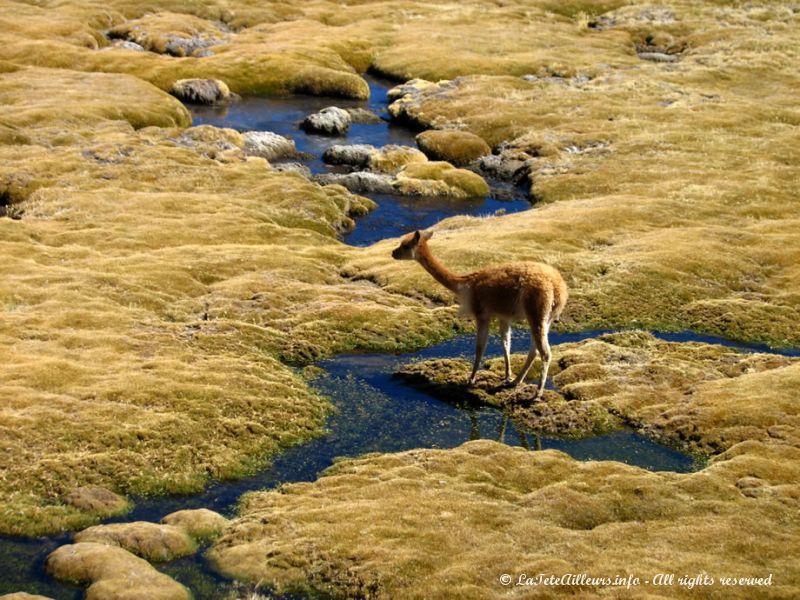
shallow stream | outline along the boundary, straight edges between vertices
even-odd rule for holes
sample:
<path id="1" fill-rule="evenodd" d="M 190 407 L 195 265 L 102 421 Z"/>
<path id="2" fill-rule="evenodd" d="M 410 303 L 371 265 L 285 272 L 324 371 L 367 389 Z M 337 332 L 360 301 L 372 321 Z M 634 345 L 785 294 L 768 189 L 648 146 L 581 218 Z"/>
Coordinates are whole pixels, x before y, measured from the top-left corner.
<path id="1" fill-rule="evenodd" d="M 327 165 L 320 159 L 325 150 L 334 144 L 369 144 L 379 147 L 391 144 L 416 147 L 415 132 L 389 122 L 387 92 L 395 84 L 367 75 L 371 95 L 369 101 L 348 100 L 307 96 L 295 96 L 283 98 L 247 98 L 226 107 L 191 107 L 194 125 L 208 124 L 243 131 L 271 131 L 294 139 L 298 151 L 312 155 L 302 162 L 316 174 L 334 171 L 338 168 Z M 429 227 L 445 218 L 456 215 L 486 216 L 502 211 L 509 213 L 521 211 L 531 207 L 524 190 L 505 183 L 489 181 L 493 193 L 482 199 L 457 199 L 438 197 L 408 197 L 387 194 L 370 196 L 378 203 L 378 208 L 358 220 L 357 227 L 342 239 L 350 245 L 364 246 L 389 237 L 396 237 L 406 232 Z M 346 137 L 307 134 L 298 127 L 305 117 L 326 107 L 334 105 L 343 108 L 366 108 L 381 117 L 382 123 L 351 125 Z"/>
<path id="2" fill-rule="evenodd" d="M 318 363 L 325 372 L 312 383 L 318 391 L 332 399 L 335 409 L 322 436 L 278 455 L 271 467 L 250 478 L 212 484 L 203 492 L 192 496 L 137 498 L 130 514 L 107 522 L 145 520 L 158 522 L 165 515 L 176 510 L 204 507 L 232 516 L 238 498 L 247 491 L 272 488 L 287 482 L 312 481 L 339 456 L 355 456 L 368 452 L 393 452 L 416 448 L 451 448 L 475 438 L 493 439 L 535 450 L 554 447 L 580 460 L 615 460 L 653 470 L 685 472 L 699 466 L 690 457 L 653 442 L 628 429 L 577 441 L 537 436 L 510 420 L 501 410 L 485 407 L 465 407 L 455 397 L 452 403 L 441 402 L 391 377 L 398 365 L 418 358 L 472 356 L 474 337 L 468 334 L 411 355 L 343 355 Z M 315 155 L 306 162 L 317 173 L 328 168 L 318 158 L 327 147 L 345 139 L 303 134 L 297 126 L 304 116 L 330 105 L 367 107 L 385 117 L 387 83 L 369 78 L 373 96 L 369 103 L 305 97 L 244 100 L 223 110 L 194 109 L 195 124 L 205 123 L 245 130 L 269 130 L 294 138 L 299 150 Z M 485 215 L 503 209 L 509 212 L 526 209 L 529 204 L 521 194 L 500 201 L 501 192 L 478 202 L 402 198 L 398 196 L 376 196 L 380 208 L 358 221 L 355 231 L 345 239 L 349 244 L 362 245 L 433 224 L 446 217 L 458 214 Z M 83 597 L 83 589 L 54 582 L 44 571 L 44 560 L 51 551 L 72 539 L 69 534 L 38 539 L 0 538 L 0 594 L 22 590 L 64 600 Z M 158 567 L 191 588 L 197 598 L 228 597 L 232 584 L 217 577 L 204 561 L 202 552 Z M 413 133 L 386 123 L 352 126 L 345 143 L 396 144 L 414 145 Z M 719 338 L 683 333 L 659 335 L 671 341 L 699 341 L 744 347 Z M 596 337 L 605 331 L 576 334 L 550 334 L 554 344 Z M 527 332 L 514 331 L 514 348 L 528 348 Z M 496 338 L 491 340 L 486 356 L 498 356 L 501 352 Z M 770 351 L 766 347 L 744 346 L 748 350 Z"/>

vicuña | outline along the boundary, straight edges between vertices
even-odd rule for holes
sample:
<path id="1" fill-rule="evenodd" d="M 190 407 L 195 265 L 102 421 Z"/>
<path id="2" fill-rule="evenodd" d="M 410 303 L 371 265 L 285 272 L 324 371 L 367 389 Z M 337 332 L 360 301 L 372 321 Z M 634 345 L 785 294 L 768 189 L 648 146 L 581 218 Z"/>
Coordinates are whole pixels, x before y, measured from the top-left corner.
<path id="1" fill-rule="evenodd" d="M 429 231 L 416 231 L 403 237 L 400 244 L 392 253 L 393 258 L 399 260 L 415 260 L 441 284 L 455 293 L 462 314 L 475 318 L 477 330 L 475 358 L 469 381 L 473 385 L 487 344 L 490 321 L 494 318 L 498 319 L 503 346 L 506 382 L 515 387 L 523 382 L 535 359 L 538 350 L 542 358 L 542 371 L 536 397 L 542 396 L 551 358 L 548 335 L 551 324 L 558 320 L 568 298 L 567 287 L 560 273 L 551 266 L 534 262 L 520 262 L 488 267 L 465 275 L 454 274 L 434 257 L 427 243 L 433 233 Z M 526 320 L 531 328 L 531 346 L 523 368 L 512 382 L 510 360 L 511 322 Z"/>

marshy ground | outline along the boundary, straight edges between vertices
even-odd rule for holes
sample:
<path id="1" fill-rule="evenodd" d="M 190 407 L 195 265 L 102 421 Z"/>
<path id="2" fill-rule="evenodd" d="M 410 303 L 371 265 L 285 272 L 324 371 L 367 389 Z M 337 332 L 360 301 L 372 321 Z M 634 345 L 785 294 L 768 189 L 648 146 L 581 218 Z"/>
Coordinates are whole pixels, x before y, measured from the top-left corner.
<path id="1" fill-rule="evenodd" d="M 533 209 L 490 217 L 456 216 L 437 224 L 431 249 L 457 272 L 511 260 L 539 260 L 559 267 L 572 291 L 562 329 L 692 330 L 784 348 L 800 346 L 800 245 L 797 192 L 800 175 L 798 49 L 800 8 L 781 2 L 673 2 L 657 5 L 613 1 L 283 3 L 212 0 L 205 2 L 0 2 L 0 384 L 0 534 L 30 536 L 77 530 L 129 509 L 125 497 L 198 492 L 211 481 L 253 474 L 286 449 L 321 435 L 332 406 L 299 367 L 343 351 L 397 352 L 430 345 L 464 329 L 445 291 L 416 265 L 391 261 L 392 238 L 361 249 L 340 240 L 375 203 L 340 186 L 324 186 L 247 154 L 241 133 L 208 125 L 191 128 L 191 112 L 168 92 L 181 78 L 215 78 L 241 97 L 298 93 L 367 100 L 366 70 L 401 83 L 418 77 L 388 112 L 407 127 L 472 133 L 425 135 L 433 157 L 466 163 L 482 139 L 501 165 L 521 165 Z M 484 440 L 453 448 L 374 454 L 339 462 L 315 482 L 249 494 L 209 554 L 222 572 L 248 583 L 355 597 L 509 597 L 531 591 L 499 584 L 501 573 L 692 574 L 773 578 L 771 586 L 639 588 L 636 593 L 753 598 L 798 596 L 800 365 L 791 357 L 749 354 L 626 333 L 559 347 L 556 384 L 576 423 L 600 432 L 620 418 L 647 435 L 706 456 L 709 465 L 694 473 L 651 472 L 616 462 L 580 462 L 553 450 L 531 452 Z M 460 363 L 440 363 L 428 374 L 420 363 L 418 377 L 463 379 Z M 620 590 L 597 585 L 569 591 L 614 596 Z"/>

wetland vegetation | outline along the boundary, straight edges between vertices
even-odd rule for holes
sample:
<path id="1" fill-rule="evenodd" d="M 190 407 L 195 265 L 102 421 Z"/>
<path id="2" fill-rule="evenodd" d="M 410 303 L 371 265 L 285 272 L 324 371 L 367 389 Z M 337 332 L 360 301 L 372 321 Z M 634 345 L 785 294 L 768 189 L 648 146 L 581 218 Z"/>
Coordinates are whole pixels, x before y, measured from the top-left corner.
<path id="1" fill-rule="evenodd" d="M 337 410 L 314 362 L 343 353 L 404 353 L 448 340 L 468 327 L 451 305 L 452 297 L 416 265 L 390 259 L 402 227 L 435 227 L 434 252 L 459 273 L 511 260 L 536 260 L 557 266 L 571 289 L 561 331 L 628 330 L 554 345 L 555 386 L 539 404 L 493 390 L 496 360 L 471 392 L 462 386 L 467 364 L 445 353 L 396 367 L 407 378 L 437 394 L 499 407 L 514 419 L 514 436 L 601 434 L 625 424 L 646 437 L 702 457 L 702 468 L 651 471 L 606 455 L 603 460 L 456 436 L 440 445 L 422 435 L 393 446 L 333 446 L 348 455 L 320 475 L 319 468 L 266 480 L 243 496 L 229 522 L 211 514 L 212 533 L 186 516 L 165 524 L 189 554 L 200 547 L 207 564 L 245 586 L 224 592 L 271 590 L 349 597 L 509 597 L 500 574 L 585 572 L 597 576 L 708 573 L 718 579 L 710 589 L 670 587 L 668 596 L 792 597 L 799 594 L 800 362 L 768 350 L 800 347 L 800 220 L 798 216 L 800 7 L 785 2 L 675 1 L 657 5 L 613 0 L 293 3 L 249 0 L 63 2 L 0 0 L 0 443 L 0 526 L 7 572 L 0 593 L 30 590 L 60 597 L 80 596 L 79 588 L 40 587 L 24 578 L 51 574 L 89 587 L 86 597 L 110 597 L 132 582 L 175 599 L 189 594 L 150 565 L 171 556 L 125 542 L 156 530 L 149 525 L 90 534 L 45 562 L 45 554 L 101 519 L 156 521 L 182 506 L 207 509 L 200 491 L 256 474 L 323 436 Z M 372 196 L 313 180 L 323 171 L 346 172 L 319 160 L 333 143 L 418 145 L 428 158 L 398 167 L 383 149 L 368 160 L 375 168 L 393 171 L 392 193 Z M 305 136 L 298 121 L 333 105 L 375 113 L 338 138 Z M 310 173 L 252 153 L 245 132 L 262 128 L 294 138 Z M 217 79 L 230 95 L 225 107 L 188 108 L 169 93 L 177 81 Z M 653 338 L 647 331 L 696 331 L 765 347 L 745 353 L 716 343 Z M 305 94 L 303 114 L 253 121 L 247 107 L 291 105 L 288 94 Z M 722 588 L 718 578 L 771 576 L 771 585 Z M 180 500 L 167 511 L 137 517 L 136 508 L 164 496 Z M 478 200 L 430 198 L 429 191 L 457 188 Z M 570 592 L 614 597 L 616 588 L 593 584 Z M 31 553 L 29 537 L 55 535 Z M 385 78 L 400 85 L 385 96 Z"/>

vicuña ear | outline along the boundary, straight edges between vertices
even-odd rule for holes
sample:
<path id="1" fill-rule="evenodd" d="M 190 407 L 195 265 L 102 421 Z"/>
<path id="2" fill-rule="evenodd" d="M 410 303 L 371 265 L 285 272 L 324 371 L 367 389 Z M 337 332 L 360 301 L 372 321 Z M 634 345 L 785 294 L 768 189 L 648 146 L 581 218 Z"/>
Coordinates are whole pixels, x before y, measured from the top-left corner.
<path id="1" fill-rule="evenodd" d="M 414 232 L 413 241 L 415 244 L 419 242 L 421 237 L 420 231 L 418 230 Z"/>
<path id="2" fill-rule="evenodd" d="M 433 231 L 427 230 L 423 232 L 422 232 L 421 236 L 423 240 L 427 241 L 428 240 L 433 236 Z"/>

